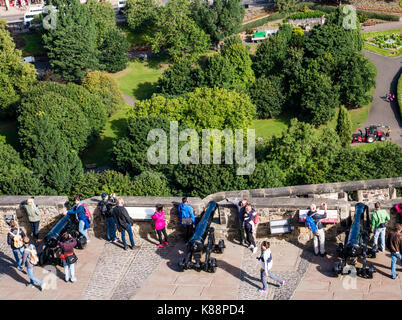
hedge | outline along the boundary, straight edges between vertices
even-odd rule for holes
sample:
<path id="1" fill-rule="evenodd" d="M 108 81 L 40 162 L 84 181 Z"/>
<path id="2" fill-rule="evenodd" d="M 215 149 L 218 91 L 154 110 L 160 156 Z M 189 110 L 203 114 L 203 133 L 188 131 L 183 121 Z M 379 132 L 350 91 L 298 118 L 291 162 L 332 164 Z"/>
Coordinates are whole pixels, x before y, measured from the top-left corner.
<path id="1" fill-rule="evenodd" d="M 325 12 L 318 10 L 312 10 L 314 11 L 298 12 L 290 16 L 289 17 L 288 19 L 296 20 L 297 19 L 317 18 L 319 18 L 325 15 Z"/>
<path id="2" fill-rule="evenodd" d="M 260 27 L 268 22 L 284 18 L 288 15 L 287 14 L 283 12 L 282 13 L 276 12 L 264 18 L 254 21 L 248 23 L 241 26 L 239 32 L 243 32 L 247 30 L 247 29 Z"/>
<path id="3" fill-rule="evenodd" d="M 400 115 L 402 118 L 402 73 L 399 77 L 399 79 L 397 85 L 397 95 L 399 107 Z"/>

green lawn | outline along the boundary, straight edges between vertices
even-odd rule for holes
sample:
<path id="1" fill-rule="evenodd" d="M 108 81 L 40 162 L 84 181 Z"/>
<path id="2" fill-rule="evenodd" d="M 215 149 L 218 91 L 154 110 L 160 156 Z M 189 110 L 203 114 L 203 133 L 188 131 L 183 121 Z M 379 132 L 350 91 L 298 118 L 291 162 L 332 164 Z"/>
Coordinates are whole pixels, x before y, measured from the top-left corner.
<path id="1" fill-rule="evenodd" d="M 36 53 L 40 53 L 45 51 L 44 46 L 43 48 L 41 40 L 42 41 L 41 37 L 42 37 L 40 33 L 34 33 L 30 34 L 27 34 L 23 36 L 24 42 L 25 40 L 25 45 L 23 49 L 23 53 L 26 55 L 31 55 Z"/>
<path id="2" fill-rule="evenodd" d="M 84 151 L 81 157 L 84 165 L 88 164 L 95 163 L 99 166 L 104 166 L 106 165 L 111 166 L 111 158 L 110 153 L 112 149 L 113 145 L 113 140 L 124 136 L 127 125 L 127 113 L 133 107 L 125 105 L 109 118 L 104 129 L 98 138 L 91 147 Z"/>
<path id="3" fill-rule="evenodd" d="M 128 64 L 128 68 L 120 72 L 113 75 L 117 80 L 121 91 L 126 94 L 140 100 L 150 98 L 155 91 L 155 84 L 157 80 L 163 71 L 163 67 L 160 66 L 161 62 L 161 58 L 157 59 L 150 59 L 150 61 L 143 61 L 133 60 Z"/>
<path id="4" fill-rule="evenodd" d="M 364 43 L 364 49 L 381 54 L 386 56 L 395 57 L 402 55 L 402 48 L 392 51 L 384 49 L 382 49 L 370 44 Z M 363 38 L 365 39 L 370 38 L 381 35 L 389 35 L 395 33 L 402 33 L 402 28 L 400 29 L 396 29 L 381 31 L 376 32 L 362 33 Z"/>
<path id="5" fill-rule="evenodd" d="M 12 146 L 16 149 L 17 149 L 18 140 L 17 139 L 17 126 L 16 121 L 11 121 L 3 120 L 1 121 L 0 122 L 0 136 L 5 136 L 6 142 Z"/>
<path id="6" fill-rule="evenodd" d="M 268 139 L 274 136 L 279 136 L 282 132 L 286 130 L 290 122 L 290 116 L 279 116 L 281 117 L 271 119 L 267 119 L 253 120 L 250 128 L 256 130 L 256 138 L 261 137 L 265 139 Z"/>

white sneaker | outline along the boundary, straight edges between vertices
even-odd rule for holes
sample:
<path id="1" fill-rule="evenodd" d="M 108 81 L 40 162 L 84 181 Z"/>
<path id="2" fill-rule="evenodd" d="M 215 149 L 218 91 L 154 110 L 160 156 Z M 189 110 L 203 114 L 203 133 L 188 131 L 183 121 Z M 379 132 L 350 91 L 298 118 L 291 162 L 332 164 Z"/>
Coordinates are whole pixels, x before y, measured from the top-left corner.
<path id="1" fill-rule="evenodd" d="M 258 248 L 256 247 L 254 247 L 253 250 L 253 254 L 255 254 L 256 253 Z"/>

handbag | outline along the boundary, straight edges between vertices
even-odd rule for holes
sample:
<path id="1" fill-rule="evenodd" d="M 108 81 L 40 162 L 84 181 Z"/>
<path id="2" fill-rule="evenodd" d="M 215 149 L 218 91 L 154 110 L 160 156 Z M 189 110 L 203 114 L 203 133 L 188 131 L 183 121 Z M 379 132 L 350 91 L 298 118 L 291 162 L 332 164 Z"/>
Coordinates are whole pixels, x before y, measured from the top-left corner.
<path id="1" fill-rule="evenodd" d="M 74 254 L 76 253 L 73 253 L 69 255 L 65 255 L 65 258 L 66 264 L 70 265 L 76 263 L 78 259 L 78 257 Z"/>
<path id="2" fill-rule="evenodd" d="M 192 218 L 190 217 L 184 217 L 186 218 L 182 218 L 182 224 L 185 225 L 192 225 L 193 223 Z"/>

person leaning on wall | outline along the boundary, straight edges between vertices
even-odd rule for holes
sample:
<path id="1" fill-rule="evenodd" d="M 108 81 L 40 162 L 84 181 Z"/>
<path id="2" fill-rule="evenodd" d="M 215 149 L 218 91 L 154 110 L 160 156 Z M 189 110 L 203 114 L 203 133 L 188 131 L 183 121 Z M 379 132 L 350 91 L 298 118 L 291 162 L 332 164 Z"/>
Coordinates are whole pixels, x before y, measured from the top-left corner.
<path id="1" fill-rule="evenodd" d="M 27 215 L 28 220 L 31 226 L 33 237 L 36 241 L 39 241 L 39 226 L 41 217 L 40 214 L 39 208 L 35 205 L 34 200 L 33 198 L 29 198 L 23 206 Z"/>

